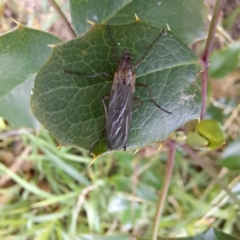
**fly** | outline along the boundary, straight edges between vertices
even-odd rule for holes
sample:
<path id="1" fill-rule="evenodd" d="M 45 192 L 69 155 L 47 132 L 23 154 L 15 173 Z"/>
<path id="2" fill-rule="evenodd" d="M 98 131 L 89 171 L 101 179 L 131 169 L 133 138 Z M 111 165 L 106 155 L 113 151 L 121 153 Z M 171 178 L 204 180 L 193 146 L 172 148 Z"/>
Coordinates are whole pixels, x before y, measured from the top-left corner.
<path id="1" fill-rule="evenodd" d="M 142 106 L 143 102 L 141 99 L 134 97 L 135 93 L 135 86 L 139 86 L 148 88 L 149 92 L 149 96 L 151 100 L 158 108 L 167 113 L 170 114 L 172 113 L 162 108 L 154 101 L 152 97 L 151 90 L 146 84 L 135 84 L 136 76 L 134 71 L 144 59 L 147 55 L 153 46 L 162 35 L 165 30 L 163 29 L 158 36 L 148 48 L 144 55 L 139 59 L 135 65 L 132 64 L 132 57 L 131 53 L 127 50 L 122 54 L 120 62 L 117 56 L 115 46 L 110 30 L 108 23 L 107 28 L 112 42 L 115 54 L 114 56 L 118 64 L 118 67 L 115 73 L 110 95 L 103 97 L 102 102 L 104 107 L 106 119 L 106 124 L 102 134 L 99 138 L 95 141 L 90 149 L 89 153 L 91 153 L 94 149 L 104 133 L 105 132 L 106 143 L 110 150 L 119 150 L 121 149 L 126 150 L 126 143 L 128 139 L 129 133 L 131 126 L 132 119 L 132 115 L 134 111 Z M 134 100 L 138 101 L 139 105 L 134 108 L 133 105 Z M 105 73 L 97 73 L 93 76 L 97 76 L 102 74 L 107 75 L 109 74 Z M 109 99 L 108 108 L 106 105 L 104 100 Z"/>

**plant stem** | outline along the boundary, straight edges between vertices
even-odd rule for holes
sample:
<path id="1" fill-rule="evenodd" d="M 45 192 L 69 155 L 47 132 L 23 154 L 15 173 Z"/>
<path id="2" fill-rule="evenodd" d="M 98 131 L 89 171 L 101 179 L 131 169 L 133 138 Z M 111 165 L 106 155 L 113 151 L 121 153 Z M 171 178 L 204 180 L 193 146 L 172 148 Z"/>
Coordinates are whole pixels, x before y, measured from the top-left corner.
<path id="1" fill-rule="evenodd" d="M 236 195 L 225 185 L 211 167 L 202 159 L 201 158 L 196 152 L 186 145 L 182 145 L 184 146 L 181 146 L 188 155 L 200 166 L 218 183 L 220 187 L 226 191 L 226 192 L 238 206 L 240 210 L 240 201 Z"/>
<path id="2" fill-rule="evenodd" d="M 205 49 L 201 60 L 203 65 L 204 69 L 201 75 L 202 83 L 201 96 L 202 94 L 202 104 L 200 116 L 200 119 L 203 119 L 204 116 L 206 111 L 207 95 L 207 90 L 208 74 L 209 56 L 211 51 L 215 33 L 220 14 L 224 3 L 224 0 L 216 0 L 216 4 L 215 5 L 213 14 L 212 19 L 210 25 L 207 41 Z"/>
<path id="3" fill-rule="evenodd" d="M 157 209 L 154 220 L 153 225 L 153 227 L 151 235 L 151 240 L 157 240 L 158 234 L 159 225 L 163 209 L 164 205 L 164 204 L 166 201 L 167 194 L 170 182 L 172 176 L 172 172 L 173 168 L 175 155 L 176 149 L 176 144 L 174 141 L 170 140 L 169 141 L 169 151 L 167 163 L 167 169 L 163 185 L 163 188 L 159 197 L 157 205 Z"/>
<path id="4" fill-rule="evenodd" d="M 56 0 L 49 0 L 49 2 L 52 6 L 62 19 L 68 29 L 72 36 L 73 37 L 77 37 L 76 33 L 74 31 L 71 26 L 66 17 L 58 5 L 55 1 Z"/>

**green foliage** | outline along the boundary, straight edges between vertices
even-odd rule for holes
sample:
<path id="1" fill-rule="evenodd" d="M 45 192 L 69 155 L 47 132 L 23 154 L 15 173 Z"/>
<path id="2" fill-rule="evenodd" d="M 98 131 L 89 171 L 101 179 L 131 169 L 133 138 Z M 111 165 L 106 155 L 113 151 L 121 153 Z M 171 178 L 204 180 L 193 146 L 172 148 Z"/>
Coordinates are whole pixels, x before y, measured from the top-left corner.
<path id="1" fill-rule="evenodd" d="M 214 78 L 215 79 L 219 79 L 224 77 L 229 74 L 235 70 L 236 70 L 239 65 L 240 61 L 239 59 L 240 53 L 240 42 L 236 42 L 232 44 L 231 44 L 224 48 L 213 52 L 210 57 L 210 64 L 209 73 L 210 77 Z"/>
<path id="2" fill-rule="evenodd" d="M 47 59 L 50 54 L 51 50 L 47 45 L 50 44 L 55 44 L 59 42 L 58 38 L 47 33 L 23 27 L 20 24 L 16 29 L 0 37 L 0 71 L 1 77 L 0 81 L 1 85 L 0 92 L 0 115 L 10 122 L 13 127 L 17 128 L 25 126 L 36 130 L 39 128 L 39 124 L 30 112 L 30 95 L 36 73 L 41 67 Z"/>
<path id="3" fill-rule="evenodd" d="M 220 123 L 214 120 L 208 119 L 204 119 L 199 123 L 196 121 L 191 122 L 193 123 L 188 123 L 188 130 L 187 141 L 188 145 L 192 147 L 197 149 L 212 150 L 216 149 L 223 145 L 225 142 L 225 136 L 222 127 Z"/>
<path id="4" fill-rule="evenodd" d="M 206 35 L 205 20 L 207 12 L 203 1 L 189 0 L 183 0 L 179 1 L 173 0 L 153 0 L 149 1 L 141 0 L 122 0 L 118 1 L 112 0 L 96 1 L 74 0 L 70 0 L 71 13 L 74 27 L 79 36 L 83 34 L 91 28 L 91 24 L 87 23 L 86 19 L 95 23 L 104 23 L 107 21 L 111 24 L 126 24 L 135 21 L 135 13 L 140 19 L 140 20 L 152 26 L 160 29 L 164 27 L 168 24 L 173 32 L 181 39 L 188 44 L 198 38 L 202 38 Z"/>
<path id="5" fill-rule="evenodd" d="M 102 105 L 102 97 L 109 94 L 113 79 L 117 66 L 113 57 L 111 41 L 105 25 L 96 25 L 84 36 L 63 44 L 57 45 L 48 61 L 37 75 L 31 100 L 32 111 L 36 117 L 53 135 L 61 145 L 70 145 L 90 149 L 94 141 L 101 135 L 105 122 L 104 109 Z M 164 139 L 173 131 L 188 121 L 199 116 L 200 106 L 200 93 L 193 83 L 199 70 L 198 59 L 173 33 L 168 31 L 160 38 L 146 58 L 136 70 L 137 77 L 136 82 L 146 84 L 152 89 L 153 97 L 162 107 L 173 113 L 168 114 L 161 111 L 149 101 L 148 90 L 136 87 L 136 96 L 145 101 L 144 105 L 134 114 L 129 138 L 127 144 L 128 149 L 140 148 L 150 143 L 157 142 Z M 156 38 L 159 34 L 159 30 L 138 21 L 127 25 L 110 25 L 111 31 L 119 46 L 117 50 L 119 56 L 126 48 L 130 49 L 135 63 L 145 53 L 146 49 Z M 106 151 L 107 148 L 103 140 L 94 153 L 98 155 Z M 104 76 L 90 77 L 96 73 L 104 73 L 110 74 L 112 78 Z M 81 74 L 64 73 L 65 70 Z"/>
<path id="6" fill-rule="evenodd" d="M 224 151 L 221 157 L 220 162 L 221 165 L 226 167 L 230 169 L 231 170 L 239 170 L 240 168 L 240 137 L 233 142 L 228 145 Z"/>
<path id="7" fill-rule="evenodd" d="M 0 238 L 5 240 L 6 237 L 11 236 L 15 239 L 44 239 L 43 237 L 49 235 L 49 240 L 62 239 L 62 235 L 68 240 L 75 238 L 84 239 L 129 239 L 129 234 L 123 235 L 124 230 L 133 229 L 135 233 L 147 239 L 152 226 L 152 217 L 155 211 L 159 191 L 163 185 L 166 168 L 166 153 L 156 154 L 149 157 L 143 157 L 142 153 L 134 155 L 130 152 L 120 152 L 112 153 L 102 156 L 92 165 L 87 167 L 91 160 L 86 151 L 73 149 L 69 147 L 62 147 L 58 149 L 56 144 L 46 130 L 40 131 L 40 136 L 36 136 L 26 131 L 22 130 L 19 135 L 25 146 L 31 146 L 31 152 L 23 159 L 34 164 L 34 175 L 29 182 L 25 179 L 27 175 L 20 173 L 16 173 L 0 164 L 1 174 L 8 174 L 17 183 L 1 191 Z M 206 230 L 208 218 L 220 218 L 220 222 L 215 224 L 215 228 L 220 226 L 225 232 L 237 222 L 237 212 L 234 206 L 227 201 L 222 204 L 220 208 L 212 209 L 212 202 L 222 201 L 227 195 L 219 195 L 219 187 L 207 175 L 204 171 L 200 171 L 189 161 L 185 161 L 181 152 L 177 150 L 174 171 L 164 212 L 159 231 L 162 236 L 195 235 Z M 223 235 L 227 240 L 232 238 L 211 228 L 208 232 L 195 237 L 194 240 L 209 240 L 206 236 L 215 236 L 215 240 L 221 240 Z M 106 231 L 115 227 L 113 236 L 106 236 Z M 193 194 L 197 190 L 202 197 L 198 199 Z M 137 176 L 137 186 L 134 185 L 135 179 L 131 176 Z M 136 189 L 133 196 L 133 185 Z M 90 182 L 85 182 L 83 178 Z"/>
<path id="8" fill-rule="evenodd" d="M 231 14 L 229 14 L 229 16 L 223 19 L 223 23 L 224 29 L 230 30 L 230 29 L 234 24 L 237 19 L 238 19 L 240 12 L 240 6 L 237 6 Z"/>
<path id="9" fill-rule="evenodd" d="M 238 240 L 239 238 L 231 236 L 228 235 L 215 229 L 212 229 L 212 228 L 207 231 L 203 233 L 192 237 L 180 238 L 171 238 L 171 240 L 204 240 Z M 167 238 L 158 238 L 158 240 L 167 240 Z"/>
<path id="10" fill-rule="evenodd" d="M 163 151 L 160 159 L 158 154 L 150 157 L 144 157 L 140 154 L 134 155 L 130 152 L 120 152 L 108 154 L 101 157 L 93 165 L 87 167 L 91 160 L 86 151 L 73 149 L 69 147 L 62 147 L 58 149 L 56 144 L 46 131 L 42 130 L 37 137 L 26 131 L 20 131 L 20 136 L 26 146 L 31 146 L 32 152 L 24 159 L 34 165 L 34 176 L 29 182 L 25 180 L 26 174 L 16 173 L 0 164 L 1 175 L 8 174 L 17 183 L 1 191 L 0 238 L 3 239 L 9 235 L 28 238 L 50 236 L 48 239 L 61 239 L 63 235 L 68 240 L 75 238 L 84 239 L 109 239 L 104 230 L 115 226 L 115 233 L 111 238 L 122 239 L 129 238 L 129 235 L 121 235 L 122 229 L 132 229 L 147 240 L 152 226 L 151 219 L 156 209 L 156 204 L 158 197 L 158 190 L 162 188 L 166 169 L 166 155 Z M 182 235 L 194 235 L 207 229 L 205 222 L 210 218 L 220 218 L 223 222 L 215 225 L 216 227 L 221 226 L 226 232 L 230 221 L 232 225 L 238 221 L 237 216 L 238 214 L 234 206 L 226 202 L 221 207 L 212 211 L 212 202 L 218 198 L 219 188 L 204 172 L 200 172 L 190 161 L 184 161 L 181 151 L 177 151 L 174 173 L 169 190 L 169 197 L 164 212 L 160 227 L 160 234 L 167 237 L 171 228 L 171 236 Z M 209 230 L 210 236 L 215 236 L 214 240 L 221 240 L 220 236 L 227 236 L 215 230 Z M 134 195 L 132 191 L 134 184 L 133 174 L 137 174 L 138 183 Z M 193 193 L 196 189 L 201 193 L 202 199 L 195 198 Z M 197 223 L 206 213 L 205 221 Z M 191 179 L 185 184 L 185 177 Z M 211 191 L 207 188 L 211 182 Z M 202 234 L 200 239 L 207 235 Z M 191 234 L 187 230 L 191 228 Z"/>

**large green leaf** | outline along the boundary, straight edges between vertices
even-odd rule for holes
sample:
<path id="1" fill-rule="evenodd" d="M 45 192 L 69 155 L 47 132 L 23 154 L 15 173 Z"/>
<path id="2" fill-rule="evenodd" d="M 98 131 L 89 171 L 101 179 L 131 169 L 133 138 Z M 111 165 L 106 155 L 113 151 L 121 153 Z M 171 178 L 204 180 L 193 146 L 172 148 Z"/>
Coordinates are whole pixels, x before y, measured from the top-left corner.
<path id="1" fill-rule="evenodd" d="M 104 23 L 110 19 L 113 16 L 121 9 L 128 5 L 132 0 L 106 0 L 102 1 L 94 0 L 70 0 L 70 5 L 72 21 L 75 29 L 79 36 L 80 35 L 81 35 L 88 31 L 91 27 L 91 24 L 86 21 L 88 20 L 98 24 Z"/>
<path id="2" fill-rule="evenodd" d="M 90 29 L 91 25 L 86 20 L 96 23 L 104 23 L 108 21 L 113 24 L 124 24 L 132 22 L 135 20 L 135 13 L 139 17 L 141 21 L 145 22 L 155 27 L 160 28 L 165 27 L 167 23 L 174 33 L 186 43 L 190 43 L 197 38 L 201 38 L 206 35 L 205 20 L 207 16 L 207 12 L 203 0 L 147 0 L 106 0 L 102 1 L 94 0 L 70 0 L 70 5 L 73 24 L 78 35 L 81 35 Z"/>
<path id="3" fill-rule="evenodd" d="M 22 126 L 38 129 L 39 124 L 30 111 L 30 94 L 36 72 L 38 71 L 47 59 L 51 51 L 51 49 L 46 45 L 51 44 L 55 44 L 61 40 L 47 33 L 23 27 L 20 24 L 16 29 L 0 37 L 0 72 L 1 76 L 0 81 L 1 86 L 0 91 L 0 116 L 8 120 L 11 125 L 17 128 Z"/>
<path id="4" fill-rule="evenodd" d="M 9 92 L 9 93 L 5 95 L 0 98 L 0 115 L 4 117 L 7 121 L 8 120 L 11 125 L 16 128 L 26 127 L 31 128 L 37 130 L 40 126 L 39 122 L 36 119 L 33 115 L 30 110 L 30 96 L 31 90 L 33 87 L 35 76 L 32 76 L 24 82 L 18 85 L 10 91 Z"/>
<path id="5" fill-rule="evenodd" d="M 105 124 L 104 110 L 101 101 L 103 96 L 109 94 L 113 79 L 102 75 L 97 77 L 85 77 L 97 73 L 108 72 L 112 77 L 117 67 L 113 57 L 113 48 L 105 25 L 95 25 L 90 32 L 79 38 L 56 46 L 50 58 L 38 74 L 36 78 L 31 103 L 32 110 L 37 119 L 49 130 L 61 145 L 69 145 L 82 147 L 89 149 L 95 140 L 100 136 Z M 133 115 L 133 120 L 129 138 L 127 144 L 127 148 L 139 148 L 151 143 L 163 140 L 173 131 L 189 120 L 199 117 L 200 105 L 200 94 L 194 83 L 195 77 L 199 70 L 198 59 L 172 32 L 168 31 L 154 46 L 147 57 L 136 70 L 138 83 L 147 83 L 152 90 L 153 98 L 164 108 L 173 113 L 168 114 L 160 110 L 149 101 L 147 89 L 137 87 L 136 96 L 145 101 L 144 105 Z M 138 21 L 127 25 L 111 25 L 111 31 L 118 44 L 118 56 L 126 48 L 131 49 L 135 63 L 142 56 L 146 49 L 159 34 L 160 30 Z M 101 153 L 107 150 L 105 143 L 103 139 L 94 153 Z M 82 73 L 81 76 L 63 72 L 65 70 Z"/>
<path id="6" fill-rule="evenodd" d="M 231 73 L 238 68 L 240 62 L 239 58 L 240 54 L 240 43 L 239 41 L 229 45 L 225 48 L 212 52 L 210 58 L 210 63 L 209 74 L 211 78 L 220 79 Z"/>

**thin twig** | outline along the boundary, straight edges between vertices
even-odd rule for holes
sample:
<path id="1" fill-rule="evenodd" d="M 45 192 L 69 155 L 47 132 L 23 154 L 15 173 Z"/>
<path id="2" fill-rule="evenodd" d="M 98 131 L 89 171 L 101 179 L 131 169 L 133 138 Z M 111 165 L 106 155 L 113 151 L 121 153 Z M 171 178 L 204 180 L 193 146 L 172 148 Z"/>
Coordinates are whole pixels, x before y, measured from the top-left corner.
<path id="1" fill-rule="evenodd" d="M 138 177 L 138 172 L 139 164 L 139 160 L 138 157 L 134 163 L 134 173 L 132 177 L 132 195 L 135 196 L 137 195 Z M 135 203 L 133 200 L 131 203 L 131 210 L 130 214 L 131 218 L 131 220 L 134 224 L 135 214 Z"/>
<path id="2" fill-rule="evenodd" d="M 81 194 L 79 195 L 77 204 L 74 210 L 73 211 L 73 215 L 72 219 L 71 230 L 70 229 L 71 234 L 75 234 L 77 225 L 77 220 L 83 204 L 87 194 L 91 191 L 95 190 L 96 188 L 97 190 L 97 186 L 93 185 L 89 186 L 88 186 L 82 190 Z"/>
<path id="3" fill-rule="evenodd" d="M 226 192 L 222 190 L 211 202 L 211 205 L 214 207 L 209 211 L 202 217 L 196 222 L 199 223 L 210 217 L 214 215 L 215 211 L 219 210 L 225 204 L 229 201 L 229 195 L 226 195 Z M 238 185 L 240 180 L 240 175 L 238 175 L 228 186 L 232 188 Z"/>
<path id="4" fill-rule="evenodd" d="M 223 6 L 224 0 L 217 0 L 215 6 L 211 22 L 208 35 L 206 46 L 202 57 L 202 62 L 204 69 L 201 76 L 202 80 L 202 87 L 201 91 L 202 99 L 202 104 L 200 116 L 200 119 L 203 119 L 204 116 L 206 111 L 207 95 L 207 88 L 208 76 L 208 72 L 209 56 L 211 51 L 215 33 L 221 10 Z"/>
<path id="5" fill-rule="evenodd" d="M 28 156 L 31 150 L 31 147 L 29 146 L 27 146 L 18 157 L 14 160 L 13 164 L 9 167 L 8 167 L 11 171 L 15 173 L 18 172 L 23 163 L 25 157 L 26 158 Z M 10 175 L 6 173 L 7 174 L 3 174 L 0 178 L 0 187 L 7 183 L 8 181 L 12 179 Z"/>
<path id="6" fill-rule="evenodd" d="M 22 135 L 22 131 L 23 129 L 18 129 L 20 130 L 15 130 L 4 132 L 0 134 L 0 139 L 4 139 L 2 140 L 9 138 Z M 33 133 L 34 131 L 32 129 L 24 128 L 24 131 L 28 132 L 29 133 Z"/>
<path id="7" fill-rule="evenodd" d="M 153 224 L 153 227 L 151 235 L 151 240 L 157 240 L 158 234 L 159 225 L 163 209 L 164 205 L 164 204 L 166 201 L 167 194 L 170 183 L 171 178 L 172 176 L 172 172 L 174 163 L 176 148 L 176 144 L 174 141 L 170 140 L 169 141 L 169 151 L 167 163 L 167 168 L 162 190 L 158 200 L 157 206 L 157 210 L 155 216 Z"/>
<path id="8" fill-rule="evenodd" d="M 235 109 L 232 113 L 231 115 L 225 123 L 223 127 L 224 130 L 228 129 L 231 125 L 233 122 L 237 117 L 240 111 L 240 105 L 239 103 L 236 109 L 235 107 Z"/>
<path id="9" fill-rule="evenodd" d="M 52 6 L 62 19 L 68 29 L 72 36 L 73 37 L 77 37 L 76 33 L 74 31 L 71 26 L 66 17 L 58 5 L 54 0 L 49 0 L 49 2 Z"/>
<path id="10" fill-rule="evenodd" d="M 186 145 L 182 145 L 184 146 L 181 146 L 188 155 L 200 166 L 216 181 L 219 185 L 232 199 L 235 203 L 235 204 L 239 205 L 238 206 L 240 210 L 240 201 L 234 193 L 224 184 L 212 168 L 212 167 L 209 166 L 196 152 Z"/>

